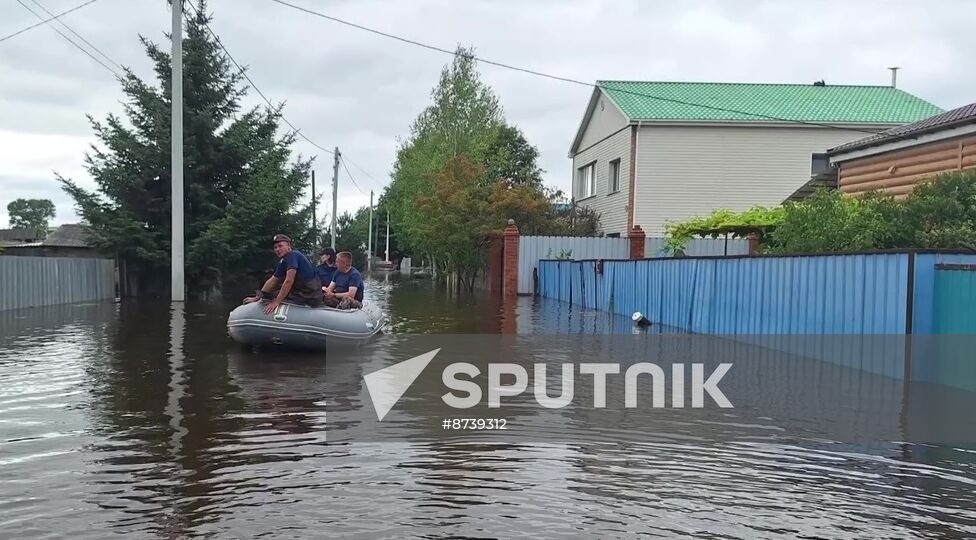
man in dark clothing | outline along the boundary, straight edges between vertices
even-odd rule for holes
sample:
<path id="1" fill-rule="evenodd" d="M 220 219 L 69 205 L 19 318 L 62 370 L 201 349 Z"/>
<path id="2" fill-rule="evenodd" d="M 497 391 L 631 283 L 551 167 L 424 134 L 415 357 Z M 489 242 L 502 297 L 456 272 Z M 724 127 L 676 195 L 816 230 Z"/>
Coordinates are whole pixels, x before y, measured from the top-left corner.
<path id="1" fill-rule="evenodd" d="M 320 257 L 320 264 L 315 269 L 316 273 L 320 280 L 322 285 L 323 291 L 331 284 L 333 276 L 336 270 L 336 252 L 332 247 L 327 247 L 322 250 Z"/>
<path id="2" fill-rule="evenodd" d="M 273 251 L 280 259 L 273 276 L 266 281 L 261 290 L 261 297 L 255 296 L 245 298 L 244 303 L 250 303 L 263 299 L 272 299 L 263 311 L 267 314 L 274 312 L 281 303 L 286 300 L 290 302 L 299 303 L 315 307 L 322 306 L 322 285 L 311 263 L 305 255 L 292 247 L 292 241 L 286 234 L 276 234 L 273 238 Z"/>
<path id="3" fill-rule="evenodd" d="M 325 305 L 332 307 L 336 307 L 340 309 L 361 309 L 364 296 L 364 286 L 362 277 L 358 270 L 352 267 L 352 255 L 348 252 L 340 252 L 337 256 L 337 269 L 330 284 L 325 290 Z"/>

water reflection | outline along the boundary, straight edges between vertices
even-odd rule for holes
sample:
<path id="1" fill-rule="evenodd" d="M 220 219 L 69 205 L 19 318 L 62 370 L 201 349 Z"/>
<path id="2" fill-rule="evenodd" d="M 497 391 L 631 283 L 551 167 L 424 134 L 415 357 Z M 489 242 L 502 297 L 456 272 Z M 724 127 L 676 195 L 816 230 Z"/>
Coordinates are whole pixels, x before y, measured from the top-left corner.
<path id="1" fill-rule="evenodd" d="M 903 418 L 900 386 L 885 378 L 855 378 L 844 366 L 808 366 L 792 369 L 771 362 L 754 364 L 748 378 L 779 389 L 731 416 L 632 415 L 582 441 L 452 440 L 427 423 L 419 402 L 443 389 L 422 380 L 399 406 L 390 428 L 406 435 L 393 442 L 353 438 L 373 411 L 362 383 L 363 374 L 403 359 L 402 345 L 411 333 L 632 334 L 630 321 L 525 298 L 507 306 L 494 298 L 450 296 L 419 280 L 403 282 L 372 277 L 367 294 L 393 315 L 392 333 L 362 348 L 318 354 L 257 353 L 237 347 L 225 336 L 227 306 L 173 306 L 144 302 L 54 307 L 0 315 L 0 528 L 5 536 L 102 538 L 112 531 L 130 536 L 167 538 L 460 536 L 629 537 L 635 535 L 724 537 L 973 537 L 976 533 L 976 451 L 945 445 L 907 444 L 886 435 L 904 432 L 905 423 L 930 421 L 937 413 L 917 406 L 926 387 L 917 388 Z M 880 433 L 873 444 L 789 439 L 777 430 L 823 432 L 825 425 L 847 422 L 853 429 Z M 591 425 L 594 414 L 583 409 L 566 411 L 564 422 Z M 539 430 L 552 429 L 537 410 L 516 410 L 507 415 L 540 418 Z M 871 426 L 872 407 L 897 412 Z M 624 432 L 654 434 L 639 441 L 615 436 Z M 814 417 L 818 426 L 793 425 L 789 419 Z M 809 385 L 804 380 L 836 381 L 841 384 Z M 761 415 L 779 406 L 780 418 Z M 668 333 L 653 326 L 647 333 Z"/>

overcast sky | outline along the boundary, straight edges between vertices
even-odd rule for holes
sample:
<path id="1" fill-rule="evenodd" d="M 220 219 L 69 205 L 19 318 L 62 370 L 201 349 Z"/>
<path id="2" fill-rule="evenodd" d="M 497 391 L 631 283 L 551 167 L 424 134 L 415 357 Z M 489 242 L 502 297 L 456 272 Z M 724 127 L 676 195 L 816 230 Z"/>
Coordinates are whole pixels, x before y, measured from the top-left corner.
<path id="1" fill-rule="evenodd" d="M 602 79 L 803 83 L 823 79 L 829 84 L 889 84 L 888 65 L 902 66 L 898 86 L 947 110 L 976 100 L 976 71 L 971 69 L 976 50 L 976 2 L 967 0 L 930 2 L 776 1 L 530 0 L 417 0 L 388 1 L 289 0 L 364 25 L 450 49 L 458 44 L 473 45 L 484 58 L 587 81 Z M 315 142 L 330 149 L 336 145 L 374 178 L 351 169 L 365 196 L 343 175 L 340 181 L 339 212 L 367 204 L 369 189 L 381 190 L 388 180 L 398 140 L 424 106 L 448 56 L 333 23 L 266 0 L 211 0 L 212 26 L 238 61 L 250 66 L 251 79 L 274 101 L 286 101 L 285 115 Z M 0 228 L 7 225 L 6 203 L 18 197 L 52 198 L 58 208 L 55 223 L 78 221 L 70 199 L 59 190 L 53 171 L 93 186 L 82 166 L 85 150 L 94 140 L 85 114 L 101 118 L 120 109 L 121 90 L 111 74 L 45 25 L 0 43 Z M 569 190 L 570 162 L 566 154 L 589 97 L 590 89 L 482 64 L 481 73 L 500 98 L 508 120 L 520 127 L 539 150 L 547 183 Z M 167 0 L 101 0 L 63 17 L 66 23 L 117 62 L 150 79 L 150 65 L 136 37 L 142 33 L 165 47 L 170 18 Z M 14 0 L 0 1 L 0 37 L 39 21 Z M 37 0 L 54 14 L 81 4 L 82 0 Z M 316 168 L 320 186 L 331 174 L 331 156 L 319 155 Z M 305 155 L 322 153 L 301 140 L 294 149 Z M 258 104 L 260 99 L 252 92 L 245 105 Z M 33 0 L 22 0 L 40 13 Z"/>

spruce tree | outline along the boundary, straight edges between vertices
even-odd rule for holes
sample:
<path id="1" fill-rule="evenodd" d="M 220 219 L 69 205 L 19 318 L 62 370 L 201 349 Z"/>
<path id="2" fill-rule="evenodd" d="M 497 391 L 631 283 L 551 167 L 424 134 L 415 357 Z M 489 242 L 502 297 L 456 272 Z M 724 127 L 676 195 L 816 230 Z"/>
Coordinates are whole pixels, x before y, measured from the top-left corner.
<path id="1" fill-rule="evenodd" d="M 185 240 L 188 287 L 193 294 L 219 283 L 253 286 L 260 272 L 274 263 L 269 241 L 275 232 L 286 232 L 300 245 L 311 243 L 309 206 L 301 204 L 312 160 L 292 157 L 293 133 L 279 134 L 282 105 L 272 109 L 257 107 L 242 111 L 241 100 L 248 92 L 242 77 L 209 33 L 205 0 L 186 19 L 183 52 Z M 85 166 L 97 185 L 94 191 L 86 190 L 70 179 L 58 177 L 65 191 L 73 198 L 83 219 L 90 225 L 92 241 L 101 248 L 117 253 L 138 276 L 142 292 L 159 293 L 168 290 L 170 272 L 171 220 L 171 59 L 169 53 L 143 36 L 139 37 L 155 69 L 156 85 L 143 81 L 127 68 L 122 81 L 125 120 L 110 113 L 103 122 L 88 116 L 98 141 L 86 155 Z"/>

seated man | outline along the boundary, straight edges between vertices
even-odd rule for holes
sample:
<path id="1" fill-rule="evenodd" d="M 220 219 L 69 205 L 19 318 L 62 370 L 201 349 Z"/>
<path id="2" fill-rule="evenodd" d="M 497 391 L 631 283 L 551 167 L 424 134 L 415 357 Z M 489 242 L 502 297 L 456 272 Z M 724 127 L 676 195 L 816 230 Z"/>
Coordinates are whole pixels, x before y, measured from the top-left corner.
<path id="1" fill-rule="evenodd" d="M 332 307 L 336 307 L 340 309 L 355 309 L 362 308 L 362 304 L 364 289 L 362 277 L 358 270 L 352 266 L 352 256 L 350 252 L 344 251 L 337 254 L 337 268 L 331 283 L 325 290 L 325 305 Z"/>
<path id="2" fill-rule="evenodd" d="M 320 264 L 315 269 L 316 273 L 320 280 L 322 285 L 323 291 L 331 284 L 333 276 L 336 270 L 336 251 L 330 247 L 325 247 L 320 254 Z"/>
<path id="3" fill-rule="evenodd" d="M 267 314 L 273 313 L 284 300 L 316 307 L 322 305 L 322 286 L 311 263 L 305 255 L 292 247 L 292 240 L 286 234 L 276 234 L 273 238 L 273 251 L 280 259 L 273 276 L 266 281 L 261 290 L 261 298 L 272 298 L 263 311 Z M 261 300 L 258 296 L 252 296 L 244 299 L 244 304 Z M 276 290 L 276 295 L 272 296 Z"/>

